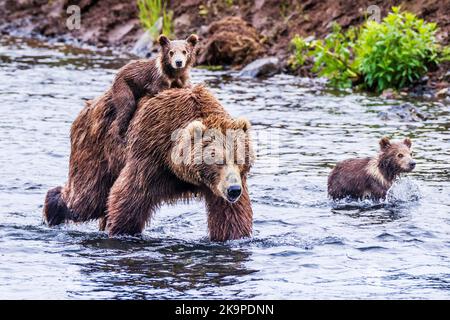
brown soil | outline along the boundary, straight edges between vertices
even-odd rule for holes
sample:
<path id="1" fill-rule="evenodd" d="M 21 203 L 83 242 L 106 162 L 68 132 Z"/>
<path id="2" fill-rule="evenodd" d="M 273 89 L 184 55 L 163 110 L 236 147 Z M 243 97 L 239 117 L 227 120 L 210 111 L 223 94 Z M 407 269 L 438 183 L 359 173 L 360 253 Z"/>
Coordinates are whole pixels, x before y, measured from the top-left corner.
<path id="1" fill-rule="evenodd" d="M 199 34 L 202 40 L 202 48 L 206 48 L 207 52 L 200 55 L 202 63 L 241 65 L 249 62 L 259 55 L 274 55 L 285 62 L 290 54 L 289 42 L 295 34 L 306 36 L 324 37 L 329 33 L 333 22 L 341 24 L 344 28 L 363 23 L 367 9 L 370 5 L 377 5 L 381 10 L 381 17 L 385 16 L 392 6 L 400 5 L 404 9 L 412 12 L 428 21 L 436 22 L 440 28 L 439 38 L 445 44 L 449 44 L 450 22 L 450 0 L 417 0 L 413 1 L 399 0 L 357 0 L 349 1 L 325 0 L 321 1 L 315 0 L 253 0 L 249 1 L 239 0 L 168 0 L 169 8 L 174 11 L 175 35 L 181 39 L 193 32 Z M 67 37 L 98 46 L 109 46 L 130 49 L 143 32 L 138 22 L 136 1 L 110 0 L 82 0 L 78 1 L 64 0 L 0 0 L 0 30 L 4 33 L 15 30 L 52 37 Z M 67 16 L 66 7 L 75 3 L 81 7 L 81 30 L 69 31 L 65 24 Z M 245 57 L 245 52 L 233 37 L 247 38 L 245 44 L 250 45 L 249 56 Z M 239 17 L 248 23 L 243 27 L 242 20 L 221 20 L 229 22 L 220 28 L 219 20 L 230 16 Z M 433 74 L 436 79 L 446 73 L 448 64 Z M 218 32 L 211 32 L 215 28 L 219 28 Z"/>
<path id="2" fill-rule="evenodd" d="M 0 0 L 0 27 L 4 33 L 11 31 L 17 31 L 45 36 L 51 38 L 72 39 L 100 47 L 106 46 L 115 47 L 132 46 L 143 32 L 141 28 L 137 17 L 138 11 L 135 1 L 109 0 L 83 0 L 79 1 L 59 0 L 46 1 L 42 0 Z M 66 25 L 66 19 L 70 16 L 66 12 L 67 6 L 77 4 L 81 10 L 81 30 L 69 30 Z"/>

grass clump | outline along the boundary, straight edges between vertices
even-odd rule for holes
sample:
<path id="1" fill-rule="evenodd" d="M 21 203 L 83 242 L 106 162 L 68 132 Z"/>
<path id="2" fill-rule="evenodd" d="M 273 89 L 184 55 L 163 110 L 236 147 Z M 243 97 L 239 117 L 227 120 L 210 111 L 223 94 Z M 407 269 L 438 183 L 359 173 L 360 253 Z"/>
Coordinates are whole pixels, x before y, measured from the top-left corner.
<path id="1" fill-rule="evenodd" d="M 143 27 L 150 32 L 151 37 L 156 40 L 158 36 L 162 33 L 170 38 L 173 34 L 173 11 L 167 10 L 166 3 L 161 0 L 138 0 L 137 3 L 139 11 L 139 19 Z"/>
<path id="2" fill-rule="evenodd" d="M 436 39 L 437 25 L 433 23 L 429 23 L 408 12 L 401 12 L 399 7 L 394 7 L 387 17 L 380 23 L 373 21 L 368 21 L 358 28 L 352 28 L 344 32 L 338 25 L 334 25 L 332 33 L 322 40 L 316 40 L 309 42 L 298 36 L 294 37 L 292 41 L 294 52 L 291 61 L 291 66 L 295 68 L 304 64 L 307 57 L 311 57 L 314 61 L 313 71 L 330 79 L 331 83 L 338 87 L 349 87 L 356 84 L 361 84 L 367 89 L 379 92 L 388 88 L 399 89 L 409 85 L 425 74 L 429 69 L 434 67 L 443 61 L 449 59 L 449 48 L 440 46 Z"/>

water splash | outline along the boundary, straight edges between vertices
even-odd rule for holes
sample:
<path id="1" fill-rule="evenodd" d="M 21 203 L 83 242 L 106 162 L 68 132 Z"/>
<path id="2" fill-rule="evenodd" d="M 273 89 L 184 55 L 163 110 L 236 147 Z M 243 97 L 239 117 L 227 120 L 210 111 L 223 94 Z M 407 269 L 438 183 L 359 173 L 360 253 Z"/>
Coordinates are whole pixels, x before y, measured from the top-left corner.
<path id="1" fill-rule="evenodd" d="M 402 177 L 396 181 L 388 191 L 386 198 L 386 203 L 393 205 L 403 204 L 413 202 L 419 201 L 421 197 L 421 193 L 418 185 L 413 180 L 408 177 Z"/>
<path id="2" fill-rule="evenodd" d="M 386 198 L 381 200 L 365 199 L 357 200 L 348 197 L 340 200 L 331 201 L 331 207 L 335 210 L 349 210 L 353 209 L 368 210 L 372 210 L 387 207 L 404 205 L 419 201 L 421 197 L 419 186 L 414 181 L 407 177 L 403 177 L 396 180 L 392 187 L 387 192 Z"/>

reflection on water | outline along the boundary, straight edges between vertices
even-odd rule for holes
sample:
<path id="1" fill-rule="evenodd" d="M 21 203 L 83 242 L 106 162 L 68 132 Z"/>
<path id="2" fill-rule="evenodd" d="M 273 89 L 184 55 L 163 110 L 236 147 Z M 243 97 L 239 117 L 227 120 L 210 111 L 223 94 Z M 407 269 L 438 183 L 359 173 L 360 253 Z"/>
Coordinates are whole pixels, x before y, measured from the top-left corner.
<path id="1" fill-rule="evenodd" d="M 251 120 L 257 145 L 258 158 L 249 180 L 254 213 L 254 238 L 220 244 L 210 243 L 206 237 L 206 219 L 202 202 L 162 208 L 140 238 L 108 239 L 105 233 L 97 231 L 97 223 L 62 226 L 50 229 L 40 222 L 45 191 L 67 180 L 70 126 L 83 105 L 83 100 L 98 96 L 108 87 L 117 68 L 126 63 L 127 58 L 110 53 L 3 37 L 0 43 L 0 298 L 118 298 L 122 299 L 213 298 L 450 298 L 450 209 L 449 140 L 450 106 L 439 103 L 411 101 L 417 111 L 427 115 L 427 121 L 409 121 L 385 114 L 389 109 L 403 102 L 359 94 L 329 90 L 323 82 L 281 75 L 265 80 L 237 79 L 230 73 L 193 70 L 193 81 L 206 83 L 233 116 L 246 116 Z M 384 134 L 395 138 L 412 137 L 417 169 L 407 177 L 403 177 L 390 191 L 386 202 L 333 203 L 326 198 L 326 177 L 334 163 L 349 157 L 371 155 L 376 152 L 379 138 Z"/>
<path id="2" fill-rule="evenodd" d="M 245 267 L 251 253 L 244 249 L 238 249 L 223 245 L 215 245 L 204 242 L 193 243 L 167 239 L 162 240 L 129 241 L 104 239 L 100 240 L 94 239 L 83 243 L 89 250 L 89 258 L 94 262 L 82 265 L 81 272 L 95 284 L 103 290 L 110 292 L 113 298 L 137 299 L 161 295 L 165 298 L 175 298 L 181 294 L 191 298 L 206 298 L 221 297 L 221 292 L 214 288 L 236 285 L 240 282 L 239 278 L 252 274 L 257 271 Z M 108 256 L 104 257 L 97 252 L 103 248 L 108 250 Z M 73 293 L 74 297 L 85 293 Z M 237 298 L 240 292 L 235 292 Z M 252 296 L 244 296 L 248 299 Z"/>

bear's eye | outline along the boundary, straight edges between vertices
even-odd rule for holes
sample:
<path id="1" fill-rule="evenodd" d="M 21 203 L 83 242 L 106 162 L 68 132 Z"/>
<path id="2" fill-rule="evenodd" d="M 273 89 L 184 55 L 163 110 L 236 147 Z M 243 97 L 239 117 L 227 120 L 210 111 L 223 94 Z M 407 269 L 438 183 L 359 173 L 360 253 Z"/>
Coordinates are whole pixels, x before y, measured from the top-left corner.
<path id="1" fill-rule="evenodd" d="M 186 52 L 188 51 L 184 50 L 182 51 L 183 55 L 186 55 L 188 53 Z"/>
<path id="2" fill-rule="evenodd" d="M 398 158 L 403 158 L 405 156 L 402 154 L 398 154 Z"/>
<path id="3" fill-rule="evenodd" d="M 171 56 L 175 55 L 174 54 L 174 51 L 170 51 L 169 54 Z"/>

